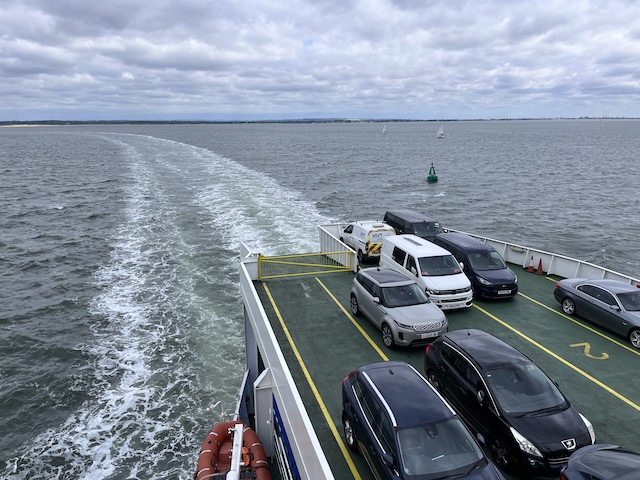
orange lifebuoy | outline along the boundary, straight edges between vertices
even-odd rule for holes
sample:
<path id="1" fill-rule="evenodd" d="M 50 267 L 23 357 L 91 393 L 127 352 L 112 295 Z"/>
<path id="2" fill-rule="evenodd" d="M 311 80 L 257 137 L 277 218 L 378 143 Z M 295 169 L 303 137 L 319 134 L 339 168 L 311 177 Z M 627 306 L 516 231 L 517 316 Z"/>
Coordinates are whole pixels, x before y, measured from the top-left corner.
<path id="1" fill-rule="evenodd" d="M 203 442 L 198 461 L 197 469 L 194 475 L 194 480 L 206 480 L 228 472 L 231 466 L 232 446 L 232 432 L 236 424 L 243 424 L 242 470 L 243 472 L 250 471 L 255 472 L 256 480 L 270 480 L 271 476 L 265 451 L 256 433 L 241 421 L 219 422 L 209 433 Z"/>

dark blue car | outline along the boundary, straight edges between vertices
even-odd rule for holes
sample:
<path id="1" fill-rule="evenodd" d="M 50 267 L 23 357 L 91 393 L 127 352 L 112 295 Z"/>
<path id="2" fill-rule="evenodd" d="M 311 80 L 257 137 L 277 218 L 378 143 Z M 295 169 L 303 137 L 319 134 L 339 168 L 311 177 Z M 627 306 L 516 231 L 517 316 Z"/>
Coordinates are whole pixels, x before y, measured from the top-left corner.
<path id="1" fill-rule="evenodd" d="M 454 411 L 417 370 L 404 362 L 391 361 L 369 364 L 351 372 L 342 382 L 343 409 L 342 418 L 346 443 L 351 450 L 361 452 L 365 457 L 376 478 L 425 480 L 449 478 L 476 480 L 504 480 L 503 476 L 487 458 L 470 432 Z"/>
<path id="2" fill-rule="evenodd" d="M 463 266 L 463 271 L 471 282 L 475 299 L 489 299 L 512 298 L 518 293 L 518 280 L 516 275 L 506 264 L 502 257 L 493 247 L 478 239 L 467 234 L 450 232 L 437 234 L 433 242 L 449 251 Z"/>

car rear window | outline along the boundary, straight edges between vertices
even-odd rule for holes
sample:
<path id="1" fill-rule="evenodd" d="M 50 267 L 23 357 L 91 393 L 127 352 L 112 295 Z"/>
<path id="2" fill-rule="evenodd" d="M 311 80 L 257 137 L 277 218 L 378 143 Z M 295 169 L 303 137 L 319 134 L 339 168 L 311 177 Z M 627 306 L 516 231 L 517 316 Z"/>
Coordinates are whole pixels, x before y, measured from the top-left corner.
<path id="1" fill-rule="evenodd" d="M 388 229 L 375 229 L 377 230 L 372 230 L 369 235 L 370 242 L 373 243 L 380 243 L 388 236 L 394 235 L 396 233 L 395 232 Z"/>

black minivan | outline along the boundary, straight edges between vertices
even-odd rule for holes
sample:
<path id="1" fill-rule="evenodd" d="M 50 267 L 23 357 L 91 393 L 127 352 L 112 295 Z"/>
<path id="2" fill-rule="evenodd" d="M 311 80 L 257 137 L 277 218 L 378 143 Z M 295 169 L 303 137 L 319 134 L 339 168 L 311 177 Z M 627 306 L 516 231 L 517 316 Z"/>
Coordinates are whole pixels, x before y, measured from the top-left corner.
<path id="1" fill-rule="evenodd" d="M 429 380 L 452 405 L 467 424 L 490 449 L 495 462 L 506 471 L 517 471 L 529 477 L 558 478 L 561 469 L 575 450 L 595 442 L 595 436 L 591 423 L 575 409 L 553 381 L 530 359 L 514 347 L 489 333 L 476 329 L 462 329 L 442 335 L 425 349 L 425 372 Z"/>
<path id="2" fill-rule="evenodd" d="M 408 479 L 425 480 L 436 479 L 505 480 L 496 466 L 487 458 L 474 437 L 451 407 L 413 366 L 401 361 L 385 361 L 365 365 L 348 374 L 342 383 L 343 412 L 342 418 L 346 443 L 351 450 L 361 452 L 377 479 L 395 480 Z"/>
<path id="3" fill-rule="evenodd" d="M 386 211 L 383 222 L 393 227 L 397 234 L 412 234 L 418 236 L 427 240 L 432 241 L 438 233 L 442 233 L 446 231 L 437 221 L 427 216 L 409 209 L 400 209 Z"/>
<path id="4" fill-rule="evenodd" d="M 508 267 L 502 257 L 493 247 L 474 237 L 461 233 L 452 233 L 437 233 L 433 242 L 449 251 L 463 266 L 463 271 L 471 282 L 475 298 L 495 299 L 500 298 L 513 298 L 518 292 L 518 282 L 516 274 Z"/>

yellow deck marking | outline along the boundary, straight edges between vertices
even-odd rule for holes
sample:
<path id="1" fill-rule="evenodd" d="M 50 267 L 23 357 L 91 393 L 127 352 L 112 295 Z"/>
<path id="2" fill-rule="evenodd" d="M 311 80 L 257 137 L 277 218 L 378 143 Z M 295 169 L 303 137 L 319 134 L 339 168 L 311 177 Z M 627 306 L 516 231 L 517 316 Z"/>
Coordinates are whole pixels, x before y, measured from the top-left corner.
<path id="1" fill-rule="evenodd" d="M 267 285 L 263 284 L 268 297 L 284 332 L 307 381 L 318 403 L 328 425 L 353 475 L 356 480 L 361 480 L 361 476 L 357 470 L 337 429 L 329 414 L 329 413 L 301 356 L 291 336 Z"/>
<path id="2" fill-rule="evenodd" d="M 510 325 L 474 303 L 473 306 L 490 318 L 504 326 L 524 339 L 567 366 L 583 376 L 633 408 L 638 411 L 640 411 L 640 406 L 620 394 L 616 391 L 558 355 Z"/>
<path id="3" fill-rule="evenodd" d="M 536 304 L 568 320 L 581 327 L 586 329 L 595 334 L 611 342 L 636 355 L 640 356 L 640 350 L 631 347 L 607 335 L 602 333 L 586 324 L 559 311 L 542 303 L 539 301 L 519 292 L 518 291 L 518 295 L 519 295 Z"/>
<path id="4" fill-rule="evenodd" d="M 388 361 L 389 359 L 376 344 L 352 316 L 343 306 L 336 298 L 328 288 L 324 285 L 320 279 L 316 278 L 318 282 L 323 288 L 331 298 L 342 311 L 368 342 L 371 345 L 384 361 Z"/>
<path id="5" fill-rule="evenodd" d="M 609 358 L 609 355 L 605 352 L 598 356 L 596 356 L 590 353 L 591 349 L 591 345 L 587 342 L 585 342 L 581 343 L 571 344 L 570 347 L 584 347 L 584 355 L 590 358 L 598 360 L 605 360 Z"/>

